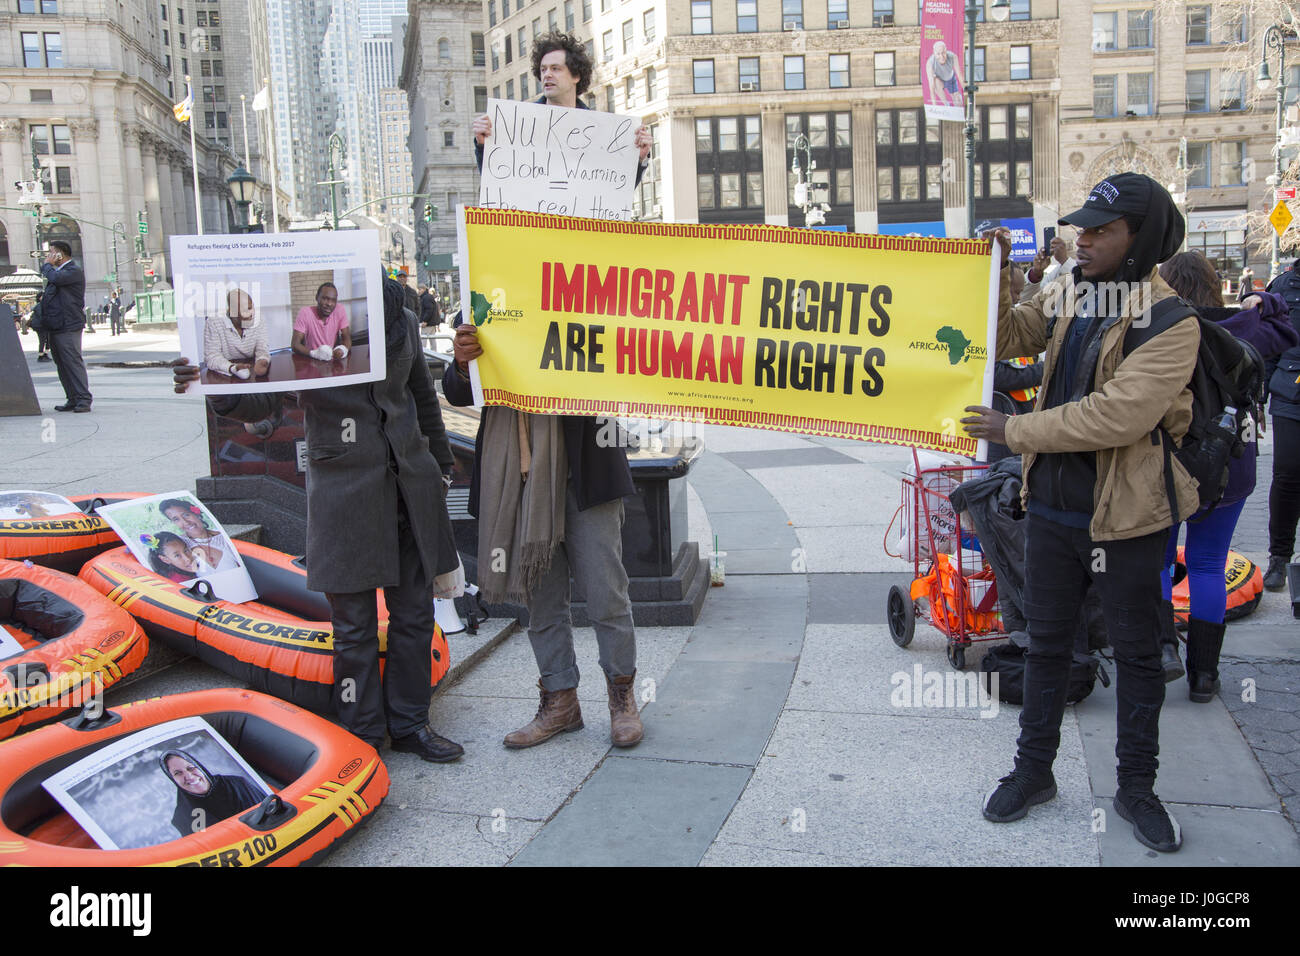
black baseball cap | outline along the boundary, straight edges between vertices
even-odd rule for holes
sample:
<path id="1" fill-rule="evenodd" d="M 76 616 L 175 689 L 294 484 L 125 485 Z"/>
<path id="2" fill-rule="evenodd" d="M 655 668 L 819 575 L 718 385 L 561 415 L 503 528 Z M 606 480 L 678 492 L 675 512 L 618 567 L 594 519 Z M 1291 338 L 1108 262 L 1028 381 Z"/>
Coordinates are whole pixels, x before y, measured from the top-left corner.
<path id="1" fill-rule="evenodd" d="M 1143 216 L 1148 212 L 1154 190 L 1164 190 L 1150 177 L 1135 173 L 1120 173 L 1104 180 L 1094 186 L 1082 208 L 1058 220 L 1058 225 L 1071 225 L 1080 228 L 1090 228 L 1102 225 L 1129 213 Z"/>

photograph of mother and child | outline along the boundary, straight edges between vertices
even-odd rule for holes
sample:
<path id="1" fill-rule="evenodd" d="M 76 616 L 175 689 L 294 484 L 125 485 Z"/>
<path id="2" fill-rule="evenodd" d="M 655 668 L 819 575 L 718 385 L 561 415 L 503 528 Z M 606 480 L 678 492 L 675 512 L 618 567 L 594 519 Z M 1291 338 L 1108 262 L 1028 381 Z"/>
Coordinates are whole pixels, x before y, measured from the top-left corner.
<path id="1" fill-rule="evenodd" d="M 256 595 L 244 565 L 233 543 L 214 516 L 190 492 L 177 492 L 130 500 L 99 508 L 97 512 L 123 540 L 135 558 L 148 569 L 171 582 L 186 584 L 199 580 L 206 581 L 222 600 L 240 602 L 253 599 Z"/>

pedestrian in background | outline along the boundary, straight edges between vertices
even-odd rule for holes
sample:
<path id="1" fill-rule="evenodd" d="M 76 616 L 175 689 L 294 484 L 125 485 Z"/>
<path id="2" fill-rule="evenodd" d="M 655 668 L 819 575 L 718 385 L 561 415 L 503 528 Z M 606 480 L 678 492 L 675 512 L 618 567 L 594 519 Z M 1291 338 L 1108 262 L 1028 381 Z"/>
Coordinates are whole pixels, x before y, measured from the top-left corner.
<path id="1" fill-rule="evenodd" d="M 421 286 L 419 299 L 421 324 L 436 331 L 441 327 L 441 313 L 436 296 L 434 296 L 427 286 Z"/>
<path id="2" fill-rule="evenodd" d="M 1189 697 L 1193 702 L 1209 703 L 1218 689 L 1218 664 L 1224 636 L 1227 593 L 1224 571 L 1233 533 L 1247 498 L 1255 489 L 1258 446 L 1252 435 L 1241 458 L 1230 459 L 1228 485 L 1218 504 L 1202 510 L 1187 521 L 1184 561 L 1189 581 L 1189 609 L 1186 670 Z M 1292 326 L 1285 301 L 1278 295 L 1267 292 L 1246 297 L 1240 309 L 1224 307 L 1220 280 L 1212 264 L 1198 251 L 1177 253 L 1160 267 L 1160 276 L 1205 319 L 1221 324 L 1229 332 L 1253 346 L 1264 359 L 1275 361 L 1283 351 L 1300 343 L 1300 336 Z M 1162 632 L 1166 648 L 1172 643 L 1176 662 L 1171 573 L 1175 561 L 1180 525 L 1172 527 L 1162 574 Z"/>
<path id="3" fill-rule="evenodd" d="M 108 309 L 110 321 L 111 335 L 115 336 L 125 332 L 125 324 L 122 317 L 121 296 L 121 288 L 116 288 L 110 301 Z"/>
<path id="4" fill-rule="evenodd" d="M 85 278 L 83 270 L 73 259 L 70 245 L 60 240 L 51 241 L 41 272 L 47 281 L 41 300 L 41 325 L 48 331 L 51 350 L 67 403 L 55 407 L 55 411 L 90 412 L 93 398 L 89 389 L 87 374 L 81 350 L 82 331 L 86 323 L 85 302 Z"/>

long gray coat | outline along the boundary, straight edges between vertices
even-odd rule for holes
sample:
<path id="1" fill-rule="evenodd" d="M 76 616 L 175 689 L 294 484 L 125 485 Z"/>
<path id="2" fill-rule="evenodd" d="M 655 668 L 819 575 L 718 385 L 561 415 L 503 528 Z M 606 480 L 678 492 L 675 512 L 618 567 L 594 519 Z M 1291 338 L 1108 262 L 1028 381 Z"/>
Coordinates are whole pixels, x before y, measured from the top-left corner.
<path id="1" fill-rule="evenodd" d="M 308 589 L 329 593 L 366 591 L 399 583 L 398 542 L 398 490 L 404 503 L 428 578 L 454 570 L 459 560 L 447 511 L 442 475 L 451 471 L 454 461 L 444 428 L 438 397 L 421 349 L 416 318 L 407 311 L 405 338 L 389 337 L 386 379 L 373 383 L 300 391 L 298 400 L 305 410 L 308 455 L 306 564 Z M 212 398 L 215 413 L 238 420 L 258 421 L 273 415 L 280 399 L 274 394 L 256 393 Z"/>

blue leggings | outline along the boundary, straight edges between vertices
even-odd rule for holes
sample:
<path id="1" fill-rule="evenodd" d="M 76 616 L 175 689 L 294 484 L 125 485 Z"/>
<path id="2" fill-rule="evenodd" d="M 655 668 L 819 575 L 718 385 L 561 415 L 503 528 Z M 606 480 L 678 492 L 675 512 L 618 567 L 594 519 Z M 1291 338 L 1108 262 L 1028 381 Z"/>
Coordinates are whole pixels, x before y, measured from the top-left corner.
<path id="1" fill-rule="evenodd" d="M 1234 529 L 1245 503 L 1243 499 L 1232 503 L 1221 502 L 1206 516 L 1188 521 L 1184 558 L 1190 582 L 1190 617 L 1213 624 L 1223 623 L 1227 601 L 1224 571 Z M 1163 597 L 1169 601 L 1172 591 L 1172 571 L 1176 558 L 1179 526 L 1174 526 L 1170 535 L 1161 576 Z"/>

